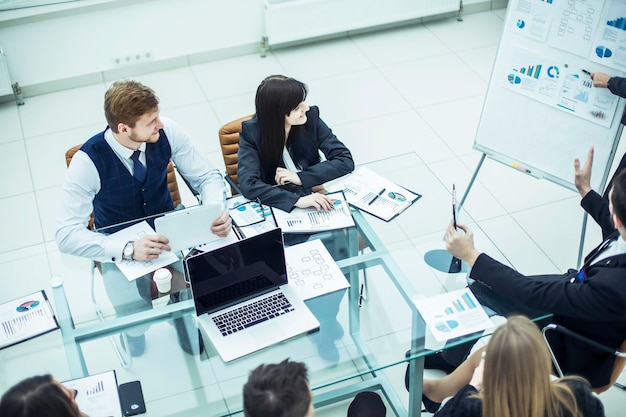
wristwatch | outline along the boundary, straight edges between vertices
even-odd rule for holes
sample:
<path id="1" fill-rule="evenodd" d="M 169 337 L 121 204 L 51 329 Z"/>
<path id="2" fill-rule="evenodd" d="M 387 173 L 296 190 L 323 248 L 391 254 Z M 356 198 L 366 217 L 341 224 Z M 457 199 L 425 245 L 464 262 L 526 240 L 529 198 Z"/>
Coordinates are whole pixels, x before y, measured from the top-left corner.
<path id="1" fill-rule="evenodd" d="M 134 242 L 132 241 L 128 241 L 130 242 L 127 242 L 123 250 L 123 254 L 122 259 L 127 260 L 131 260 L 133 259 L 134 249 Z"/>

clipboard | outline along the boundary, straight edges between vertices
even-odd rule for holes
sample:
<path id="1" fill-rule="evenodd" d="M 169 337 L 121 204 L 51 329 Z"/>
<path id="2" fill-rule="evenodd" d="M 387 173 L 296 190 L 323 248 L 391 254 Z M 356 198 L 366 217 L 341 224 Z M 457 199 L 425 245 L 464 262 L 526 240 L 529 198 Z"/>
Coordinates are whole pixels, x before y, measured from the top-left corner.
<path id="1" fill-rule="evenodd" d="M 50 332 L 59 328 L 59 325 L 51 305 L 44 290 L 41 290 L 1 304 L 0 305 L 0 349 L 15 345 Z"/>
<path id="2" fill-rule="evenodd" d="M 402 213 L 416 201 L 423 196 L 391 181 L 375 173 L 366 167 L 361 167 L 340 181 L 334 184 L 333 189 L 341 189 L 344 193 L 349 204 L 382 220 L 389 222 Z"/>

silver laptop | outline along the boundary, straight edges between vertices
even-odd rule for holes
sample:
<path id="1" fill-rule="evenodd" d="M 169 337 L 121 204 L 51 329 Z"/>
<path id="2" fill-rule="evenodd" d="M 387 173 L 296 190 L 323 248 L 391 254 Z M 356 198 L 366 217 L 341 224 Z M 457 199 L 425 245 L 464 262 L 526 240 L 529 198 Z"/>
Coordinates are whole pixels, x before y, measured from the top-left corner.
<path id="1" fill-rule="evenodd" d="M 212 223 L 220 216 L 222 209 L 221 204 L 206 204 L 173 211 L 155 219 L 155 232 L 168 238 L 172 252 L 176 252 L 219 239 L 218 236 L 212 233 L 211 228 Z"/>
<path id="2" fill-rule="evenodd" d="M 199 325 L 208 337 L 223 360 L 227 362 L 311 330 L 319 328 L 319 322 L 287 282 L 286 264 L 281 229 L 275 229 L 212 251 L 198 254 L 187 258 L 185 262 L 192 289 Z"/>

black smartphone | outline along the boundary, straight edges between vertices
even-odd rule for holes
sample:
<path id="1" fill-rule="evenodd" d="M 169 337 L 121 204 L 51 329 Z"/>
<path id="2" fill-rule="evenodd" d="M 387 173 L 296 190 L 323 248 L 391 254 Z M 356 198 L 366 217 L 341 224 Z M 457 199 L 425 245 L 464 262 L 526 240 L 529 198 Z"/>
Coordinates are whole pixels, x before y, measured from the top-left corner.
<path id="1" fill-rule="evenodd" d="M 140 381 L 133 381 L 119 385 L 118 388 L 122 410 L 125 416 L 130 416 L 145 413 L 146 409 L 143 395 Z"/>

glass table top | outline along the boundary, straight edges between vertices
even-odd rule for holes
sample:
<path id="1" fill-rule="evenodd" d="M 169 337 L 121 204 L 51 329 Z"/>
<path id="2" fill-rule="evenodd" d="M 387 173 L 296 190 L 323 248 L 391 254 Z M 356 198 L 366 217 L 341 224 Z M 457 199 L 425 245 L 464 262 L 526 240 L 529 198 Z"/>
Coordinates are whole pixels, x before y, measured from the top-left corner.
<path id="1" fill-rule="evenodd" d="M 115 369 L 119 383 L 135 380 L 141 381 L 149 415 L 193 415 L 194 409 L 205 415 L 228 415 L 240 413 L 242 408 L 241 390 L 250 371 L 261 363 L 276 363 L 287 358 L 307 364 L 316 408 L 348 398 L 365 389 L 379 390 L 396 415 L 419 415 L 420 409 L 423 356 L 447 347 L 434 340 L 417 310 L 415 300 L 465 287 L 467 266 L 459 273 L 448 273 L 445 268 L 452 258 L 444 249 L 443 231 L 451 220 L 451 185 L 442 184 L 414 152 L 367 164 L 371 170 L 423 196 L 394 220 L 387 222 L 355 209 L 351 210 L 357 227 L 323 234 L 322 240 L 350 284 L 348 288 L 306 302 L 321 323 L 319 332 L 298 336 L 230 362 L 223 362 L 208 340 L 204 340 L 205 350 L 200 354 L 186 354 L 179 341 L 180 323 L 185 323 L 192 353 L 198 352 L 198 339 L 194 325 L 195 309 L 180 260 L 169 267 L 174 272 L 175 282 L 170 294 L 161 294 L 154 287 L 148 289 L 153 300 L 149 307 L 132 307 L 122 316 L 116 313 L 104 287 L 102 265 L 92 265 L 84 271 L 84 279 L 93 280 L 92 295 L 74 290 L 69 282 L 53 288 L 69 366 L 73 378 Z M 497 259 L 509 263 L 462 209 L 458 215 L 459 222 L 473 225 L 477 245 Z M 125 350 L 125 334 L 145 333 L 146 347 L 142 356 L 133 357 Z M 409 360 L 415 363 L 411 394 L 404 389 L 404 371 Z M 482 336 L 474 334 L 458 339 L 456 344 Z M 302 238 L 285 236 L 286 245 Z M 332 190 L 332 182 L 325 187 Z M 93 297 L 93 303 L 84 301 Z"/>

